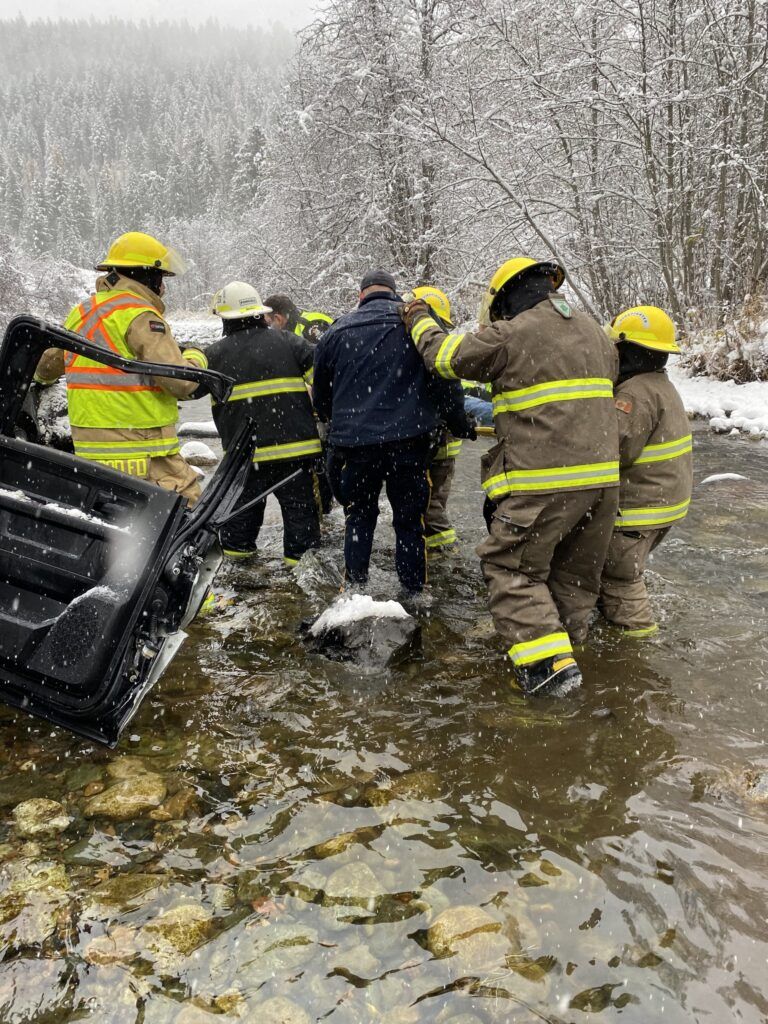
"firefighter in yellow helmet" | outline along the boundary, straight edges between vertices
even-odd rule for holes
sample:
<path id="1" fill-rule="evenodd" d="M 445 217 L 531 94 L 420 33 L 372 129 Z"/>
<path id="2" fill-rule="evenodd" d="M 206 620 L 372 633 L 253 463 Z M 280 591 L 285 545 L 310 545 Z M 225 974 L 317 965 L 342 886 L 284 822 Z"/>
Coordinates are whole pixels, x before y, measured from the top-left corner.
<path id="1" fill-rule="evenodd" d="M 643 578 L 648 557 L 673 526 L 687 515 L 692 493 L 692 433 L 680 395 L 664 370 L 669 354 L 679 352 L 674 324 L 664 311 L 654 306 L 638 306 L 623 311 L 606 328 L 606 333 L 615 342 L 619 357 L 619 381 L 614 395 L 619 434 L 620 482 L 619 510 L 602 577 L 600 607 L 608 620 L 624 629 L 625 634 L 642 638 L 658 631 Z"/>
<path id="2" fill-rule="evenodd" d="M 442 427 L 438 442 L 438 446 L 429 468 L 431 486 L 430 499 L 425 519 L 425 538 L 428 559 L 458 551 L 458 536 L 447 514 L 447 506 L 455 470 L 455 461 L 461 449 L 462 441 L 451 434 L 447 427 Z M 419 286 L 411 293 L 414 299 L 420 299 L 427 303 L 437 324 L 448 330 L 453 328 L 450 301 L 442 290 L 433 286 Z M 459 398 L 463 399 L 461 384 L 456 382 Z"/>
<path id="3" fill-rule="evenodd" d="M 591 317 L 574 310 L 558 292 L 565 275 L 559 264 L 520 257 L 505 262 L 493 276 L 481 308 L 481 327 L 477 333 L 444 332 L 435 322 L 426 304 L 418 300 L 405 305 L 401 311 L 411 336 L 430 371 L 444 378 L 491 382 L 497 441 L 481 461 L 489 536 L 478 548 L 496 629 L 505 641 L 517 683 L 527 695 L 562 692 L 582 682 L 571 644 L 585 640 L 591 613 L 598 598 L 601 572 L 612 533 L 618 502 L 618 443 L 612 392 L 618 369 L 617 352 Z"/>
<path id="4" fill-rule="evenodd" d="M 193 504 L 201 495 L 197 475 L 179 453 L 177 399 L 189 398 L 197 387 L 196 383 L 161 377 L 148 378 L 112 369 L 92 360 L 52 348 L 46 351 L 37 367 L 36 380 L 45 386 L 66 373 L 69 415 L 75 452 L 79 456 L 149 481 L 186 497 Z M 97 280 L 95 293 L 71 311 L 63 326 L 101 347 L 126 358 L 178 366 L 184 366 L 182 354 L 164 317 L 165 278 L 183 273 L 186 267 L 177 253 L 154 238 L 140 232 L 128 232 L 115 240 L 95 270 L 104 272 Z"/>

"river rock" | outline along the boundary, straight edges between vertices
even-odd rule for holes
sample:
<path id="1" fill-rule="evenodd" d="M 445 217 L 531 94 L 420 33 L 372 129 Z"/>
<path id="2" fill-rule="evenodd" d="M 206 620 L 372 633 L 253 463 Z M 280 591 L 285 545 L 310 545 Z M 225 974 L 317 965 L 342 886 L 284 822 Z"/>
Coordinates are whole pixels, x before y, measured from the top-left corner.
<path id="1" fill-rule="evenodd" d="M 118 925 L 107 934 L 98 936 L 91 940 L 85 948 L 83 955 L 86 962 L 98 966 L 104 966 L 119 963 L 127 963 L 138 955 L 138 951 L 136 947 L 134 930 L 126 926 Z"/>
<path id="2" fill-rule="evenodd" d="M 118 909 L 122 911 L 133 909 L 153 899 L 157 892 L 167 881 L 166 876 L 132 872 L 126 872 L 114 876 L 103 882 L 90 893 L 90 900 L 85 910 L 90 915 L 101 916 L 100 912 L 105 912 L 109 917 Z"/>
<path id="3" fill-rule="evenodd" d="M 190 465 L 200 467 L 207 467 L 215 465 L 220 461 L 216 454 L 205 442 L 198 440 L 187 441 L 181 448 L 180 454 Z"/>
<path id="4" fill-rule="evenodd" d="M 362 667 L 379 668 L 396 664 L 411 655 L 420 645 L 421 630 L 417 622 L 397 601 L 376 601 L 364 594 L 343 595 L 332 603 L 313 623 L 303 623 L 301 631 L 308 648 L 332 660 L 354 662 Z"/>
<path id="5" fill-rule="evenodd" d="M 281 996 L 277 996 L 269 999 L 255 1007 L 244 1020 L 244 1024 L 310 1024 L 310 1018 L 307 1012 L 290 999 Z"/>
<path id="6" fill-rule="evenodd" d="M 183 957 L 188 956 L 211 937 L 214 927 L 213 918 L 204 908 L 196 904 L 182 904 L 171 908 L 149 922 L 141 930 L 141 938 L 144 946 L 162 960 L 175 959 L 174 954 L 179 954 Z"/>
<path id="7" fill-rule="evenodd" d="M 27 838 L 46 837 L 58 835 L 67 829 L 72 820 L 65 812 L 64 807 L 59 802 L 44 798 L 33 798 L 17 805 L 13 812 L 15 826 L 20 835 Z"/>
<path id="8" fill-rule="evenodd" d="M 41 946 L 56 930 L 60 914 L 66 909 L 69 897 L 69 878 L 63 865 L 52 862 L 21 858 L 5 865 L 0 873 L 0 938 L 16 949 Z"/>
<path id="9" fill-rule="evenodd" d="M 469 906 L 457 906 L 445 911 L 437 917 L 428 930 L 427 943 L 429 950 L 437 957 L 455 956 L 459 970 L 485 970 L 504 965 L 506 958 L 512 951 L 512 946 L 508 938 L 501 934 L 502 924 L 480 908 Z"/>
<path id="10" fill-rule="evenodd" d="M 363 862 L 355 862 L 343 866 L 333 873 L 325 883 L 323 904 L 328 905 L 341 903 L 371 908 L 377 897 L 383 896 L 383 890 L 377 878 L 369 866 Z"/>
<path id="11" fill-rule="evenodd" d="M 144 816 L 162 803 L 166 795 L 166 784 L 161 776 L 151 772 L 144 772 L 118 782 L 88 800 L 84 809 L 85 817 L 90 818 L 102 817 L 117 821 L 127 821 Z"/>

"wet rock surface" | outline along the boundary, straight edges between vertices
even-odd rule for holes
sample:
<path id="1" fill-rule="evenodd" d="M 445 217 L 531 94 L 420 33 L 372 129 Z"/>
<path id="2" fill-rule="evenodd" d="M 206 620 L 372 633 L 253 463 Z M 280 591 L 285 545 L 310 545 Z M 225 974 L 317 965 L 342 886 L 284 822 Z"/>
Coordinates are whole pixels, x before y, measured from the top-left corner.
<path id="1" fill-rule="evenodd" d="M 421 627 L 415 618 L 407 613 L 396 601 L 378 602 L 362 595 L 343 596 L 333 603 L 315 621 L 303 623 L 301 632 L 305 643 L 309 649 L 332 660 L 353 662 L 363 668 L 382 668 L 396 665 L 414 654 L 420 645 Z"/>
<path id="2" fill-rule="evenodd" d="M 85 818 L 105 818 L 120 822 L 140 817 L 160 806 L 165 798 L 167 791 L 166 784 L 161 776 L 152 772 L 140 772 L 131 777 L 117 776 L 120 780 L 87 800 L 84 809 Z"/>
<path id="3" fill-rule="evenodd" d="M 57 801 L 44 798 L 39 798 L 26 801 L 16 806 L 13 812 L 13 820 L 18 833 L 25 838 L 50 837 L 60 834 L 68 828 L 72 820 L 66 813 L 62 804 Z"/>

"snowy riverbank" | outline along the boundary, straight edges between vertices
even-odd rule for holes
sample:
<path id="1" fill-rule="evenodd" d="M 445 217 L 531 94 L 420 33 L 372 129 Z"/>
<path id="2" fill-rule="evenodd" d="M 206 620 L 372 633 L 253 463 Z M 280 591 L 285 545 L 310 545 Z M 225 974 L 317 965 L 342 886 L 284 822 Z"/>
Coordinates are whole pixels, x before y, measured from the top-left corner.
<path id="1" fill-rule="evenodd" d="M 768 382 L 756 382 L 745 384 L 737 384 L 731 381 L 720 381 L 701 376 L 691 377 L 676 363 L 670 367 L 670 376 L 682 395 L 686 410 L 691 416 L 708 420 L 710 428 L 719 433 L 739 434 L 743 433 L 755 439 L 768 438 Z"/>

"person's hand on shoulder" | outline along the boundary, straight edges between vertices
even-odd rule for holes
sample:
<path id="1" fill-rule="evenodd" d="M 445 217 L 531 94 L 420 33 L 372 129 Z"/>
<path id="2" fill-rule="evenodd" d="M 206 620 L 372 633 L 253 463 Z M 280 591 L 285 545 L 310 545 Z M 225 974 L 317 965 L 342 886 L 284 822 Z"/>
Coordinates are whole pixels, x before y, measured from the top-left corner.
<path id="1" fill-rule="evenodd" d="M 421 299 L 416 299 L 402 304 L 398 307 L 399 313 L 409 334 L 417 322 L 425 317 L 432 318 L 429 306 Z"/>

